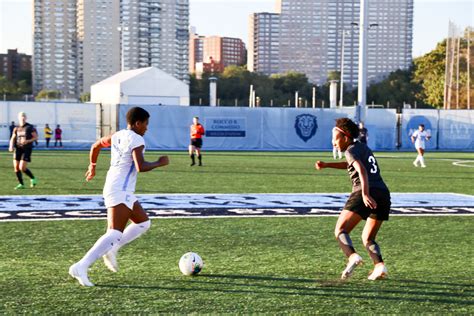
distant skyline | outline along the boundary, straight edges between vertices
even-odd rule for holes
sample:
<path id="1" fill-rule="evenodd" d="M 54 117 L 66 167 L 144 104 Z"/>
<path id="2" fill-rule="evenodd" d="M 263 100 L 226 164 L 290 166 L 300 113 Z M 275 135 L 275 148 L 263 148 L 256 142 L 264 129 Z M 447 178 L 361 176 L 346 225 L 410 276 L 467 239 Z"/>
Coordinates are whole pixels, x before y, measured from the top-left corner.
<path id="1" fill-rule="evenodd" d="M 248 16 L 254 12 L 274 12 L 276 0 L 190 0 L 190 26 L 196 27 L 197 34 L 206 35 L 216 35 L 241 38 L 244 42 L 248 43 Z M 464 0 L 414 0 L 413 56 L 416 57 L 424 54 L 434 49 L 437 43 L 441 41 L 447 36 L 448 26 L 448 21 L 451 20 L 461 28 L 468 26 L 474 26 L 474 1 Z M 0 53 L 5 53 L 7 49 L 13 49 L 18 48 L 19 52 L 31 54 L 32 50 L 32 26 L 33 10 L 32 6 L 33 0 L 0 0 Z"/>

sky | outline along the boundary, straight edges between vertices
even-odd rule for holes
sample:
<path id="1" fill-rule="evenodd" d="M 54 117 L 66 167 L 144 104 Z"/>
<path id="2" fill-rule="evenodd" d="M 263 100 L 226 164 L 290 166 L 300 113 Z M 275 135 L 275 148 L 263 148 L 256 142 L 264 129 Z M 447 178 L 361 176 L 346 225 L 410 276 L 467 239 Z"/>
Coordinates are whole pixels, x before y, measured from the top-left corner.
<path id="1" fill-rule="evenodd" d="M 274 12 L 275 0 L 190 0 L 190 25 L 196 27 L 197 34 L 206 35 L 217 35 L 241 38 L 244 42 L 248 42 L 248 16 L 254 12 Z M 455 22 L 459 27 L 464 28 L 469 25 L 474 27 L 474 0 L 414 0 L 413 57 L 420 56 L 432 50 L 438 42 L 447 36 L 449 19 Z M 33 0 L 0 0 L 0 53 L 5 53 L 7 49 L 18 48 L 19 52 L 31 54 L 32 48 L 32 17 L 33 11 L 32 6 Z"/>

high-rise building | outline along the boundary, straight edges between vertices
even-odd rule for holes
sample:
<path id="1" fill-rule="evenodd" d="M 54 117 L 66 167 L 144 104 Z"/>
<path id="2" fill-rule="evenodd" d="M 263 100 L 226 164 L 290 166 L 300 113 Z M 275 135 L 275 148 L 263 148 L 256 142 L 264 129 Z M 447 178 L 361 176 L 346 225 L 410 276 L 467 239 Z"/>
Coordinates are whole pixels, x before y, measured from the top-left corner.
<path id="1" fill-rule="evenodd" d="M 189 59 L 190 63 L 189 68 L 192 73 L 196 73 L 198 77 L 204 72 L 222 72 L 225 67 L 232 65 L 244 65 L 246 61 L 246 50 L 244 42 L 240 38 L 235 38 L 215 36 L 200 36 L 197 34 L 192 34 L 190 37 L 190 42 Z"/>
<path id="2" fill-rule="evenodd" d="M 261 73 L 267 75 L 275 74 L 279 72 L 279 36 L 280 14 L 263 12 L 265 13 L 252 13 L 249 18 L 249 31 L 248 48 L 247 67 L 249 71 Z"/>
<path id="3" fill-rule="evenodd" d="M 121 0 L 122 50 L 123 54 L 124 70 L 154 66 L 170 74 L 179 79 L 187 82 L 189 78 L 188 60 L 189 38 L 188 28 L 189 24 L 189 0 Z"/>
<path id="4" fill-rule="evenodd" d="M 0 54 L 0 75 L 5 77 L 8 81 L 16 81 L 20 80 L 23 72 L 27 72 L 31 71 L 31 55 L 21 54 L 23 53 L 18 53 L 17 49 L 8 49 L 7 54 Z"/>
<path id="5" fill-rule="evenodd" d="M 206 37 L 195 34 L 195 30 L 190 33 L 189 48 L 189 72 L 191 73 L 195 73 L 196 69 L 196 63 L 204 61 L 203 60 L 203 39 Z"/>
<path id="6" fill-rule="evenodd" d="M 356 0 L 281 0 L 281 10 L 279 58 L 279 72 L 284 72 L 292 70 L 305 73 L 312 82 L 319 84 L 325 83 L 328 73 L 332 71 L 340 71 L 343 32 L 346 32 L 344 39 L 344 83 L 357 84 L 358 68 L 358 27 L 350 23 L 359 23 L 360 1 Z M 408 68 L 411 62 L 413 23 L 413 0 L 394 1 L 388 0 L 369 1 L 368 24 L 378 24 L 368 31 L 368 82 L 379 80 L 395 70 Z"/>
<path id="7" fill-rule="evenodd" d="M 78 67 L 77 44 L 76 9 L 76 0 L 46 1 L 34 0 L 34 22 L 33 73 L 33 91 L 35 95 L 42 89 L 60 91 L 62 98 L 77 98 L 80 90 L 80 83 L 77 79 Z"/>
<path id="8" fill-rule="evenodd" d="M 120 71 L 151 66 L 155 66 L 181 80 L 188 82 L 188 46 L 189 0 L 58 0 L 34 0 L 34 24 L 33 87 L 35 94 L 43 89 L 60 91 L 63 98 L 78 98 L 82 92 L 89 92 L 90 86 Z"/>
<path id="9" fill-rule="evenodd" d="M 246 55 L 246 51 L 244 42 L 240 38 L 235 38 L 215 36 L 210 36 L 203 39 L 203 62 L 209 62 L 211 59 L 222 64 L 224 68 L 230 65 L 241 65 L 245 63 Z"/>
<path id="10" fill-rule="evenodd" d="M 120 33 L 117 26 L 120 25 L 120 11 L 119 2 L 115 0 L 97 0 L 93 1 L 83 0 L 77 0 L 77 23 L 78 73 L 78 81 L 83 85 L 79 88 L 81 92 L 90 92 L 90 86 L 120 72 Z"/>

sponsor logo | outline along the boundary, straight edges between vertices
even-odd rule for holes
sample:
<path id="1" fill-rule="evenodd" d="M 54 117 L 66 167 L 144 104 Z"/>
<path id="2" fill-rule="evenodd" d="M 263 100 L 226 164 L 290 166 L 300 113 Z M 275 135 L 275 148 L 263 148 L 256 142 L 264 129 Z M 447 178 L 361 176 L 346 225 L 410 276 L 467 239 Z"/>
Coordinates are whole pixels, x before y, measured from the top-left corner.
<path id="1" fill-rule="evenodd" d="M 214 118 L 206 118 L 206 130 L 205 135 L 208 137 L 246 137 L 246 118 L 221 118 L 218 117 Z"/>
<path id="2" fill-rule="evenodd" d="M 317 117 L 313 115 L 309 114 L 301 114 L 296 117 L 295 123 L 294 127 L 297 134 L 304 142 L 306 142 L 310 139 L 316 134 L 318 126 L 317 121 Z"/>

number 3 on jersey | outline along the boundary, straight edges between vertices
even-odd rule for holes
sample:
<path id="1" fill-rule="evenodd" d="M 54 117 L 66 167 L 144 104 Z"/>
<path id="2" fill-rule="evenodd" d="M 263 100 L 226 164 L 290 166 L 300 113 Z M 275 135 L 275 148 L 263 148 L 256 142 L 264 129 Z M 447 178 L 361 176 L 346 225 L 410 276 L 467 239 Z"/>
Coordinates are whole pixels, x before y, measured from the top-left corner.
<path id="1" fill-rule="evenodd" d="M 377 173 L 378 169 L 376 160 L 374 156 L 369 156 L 368 161 L 372 166 L 372 168 L 370 168 L 370 173 L 374 174 Z"/>

